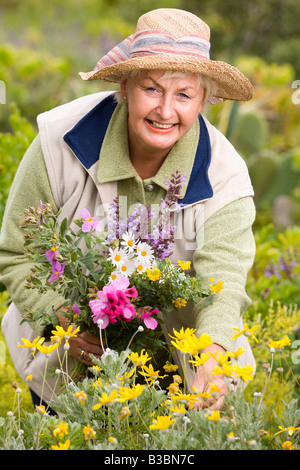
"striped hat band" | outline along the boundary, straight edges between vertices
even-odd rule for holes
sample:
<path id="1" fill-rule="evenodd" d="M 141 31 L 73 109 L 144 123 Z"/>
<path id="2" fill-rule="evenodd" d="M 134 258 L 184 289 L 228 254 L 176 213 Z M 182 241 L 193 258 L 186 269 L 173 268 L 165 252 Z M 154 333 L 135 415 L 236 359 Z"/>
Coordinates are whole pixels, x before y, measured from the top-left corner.
<path id="1" fill-rule="evenodd" d="M 95 71 L 111 65 L 114 65 L 129 59 L 136 57 L 141 57 L 158 54 L 165 55 L 170 55 L 174 54 L 209 59 L 209 55 L 210 43 L 204 38 L 196 35 L 177 38 L 170 34 L 164 31 L 146 30 L 133 34 L 120 43 L 111 50 L 103 57 L 99 60 L 94 69 Z"/>

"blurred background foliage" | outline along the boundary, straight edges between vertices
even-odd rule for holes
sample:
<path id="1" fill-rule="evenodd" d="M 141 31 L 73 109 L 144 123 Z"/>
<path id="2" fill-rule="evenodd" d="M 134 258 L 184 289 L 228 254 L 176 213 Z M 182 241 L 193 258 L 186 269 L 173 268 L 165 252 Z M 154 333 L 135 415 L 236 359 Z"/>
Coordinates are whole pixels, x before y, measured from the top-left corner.
<path id="1" fill-rule="evenodd" d="M 208 23 L 211 29 L 211 59 L 226 61 L 239 68 L 254 84 L 255 98 L 247 103 L 224 102 L 214 106 L 208 106 L 205 113 L 212 123 L 226 135 L 247 163 L 254 186 L 257 215 L 254 229 L 257 245 L 257 256 L 249 276 L 247 288 L 253 303 L 246 315 L 246 320 L 252 323 L 259 322 L 262 328 L 261 338 L 265 347 L 268 337 L 279 339 L 278 335 L 288 334 L 295 339 L 299 333 L 300 237 L 300 50 L 299 32 L 300 2 L 296 0 L 253 0 L 247 3 L 236 0 L 147 0 L 51 0 L 43 2 L 36 0 L 0 0 L 0 80 L 6 84 L 6 104 L 0 104 L 0 227 L 11 183 L 22 156 L 37 132 L 36 121 L 37 114 L 83 95 L 113 88 L 112 84 L 101 82 L 83 82 L 77 72 L 91 70 L 102 55 L 134 31 L 138 17 L 149 10 L 162 7 L 179 8 L 191 11 Z M 8 359 L 0 371 L 0 384 L 7 384 L 6 377 L 13 375 L 13 369 Z M 0 318 L 9 300 L 4 286 L 0 287 Z M 259 365 L 267 360 L 262 348 L 254 346 Z M 299 394 L 294 381 L 289 377 L 288 395 Z M 262 378 L 259 372 L 248 390 L 253 391 Z"/>

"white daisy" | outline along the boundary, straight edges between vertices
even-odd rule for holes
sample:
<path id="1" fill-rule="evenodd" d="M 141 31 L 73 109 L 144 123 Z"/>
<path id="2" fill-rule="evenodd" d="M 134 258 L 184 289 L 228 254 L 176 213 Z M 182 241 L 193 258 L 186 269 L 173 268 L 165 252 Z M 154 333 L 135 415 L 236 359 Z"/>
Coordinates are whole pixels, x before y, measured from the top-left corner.
<path id="1" fill-rule="evenodd" d="M 115 249 L 109 248 L 110 256 L 107 258 L 112 261 L 113 264 L 117 267 L 118 267 L 128 260 L 128 256 L 126 250 L 121 248 L 121 249 L 115 248 L 117 249 Z"/>
<path id="2" fill-rule="evenodd" d="M 126 276 L 127 277 L 131 275 L 134 271 L 136 267 L 135 263 L 133 260 L 127 259 L 129 260 L 125 260 L 122 264 L 119 265 L 118 269 L 122 276 Z"/>
<path id="3" fill-rule="evenodd" d="M 122 237 L 121 245 L 130 253 L 134 251 L 136 244 L 136 242 L 134 234 L 130 231 L 123 234 Z"/>
<path id="4" fill-rule="evenodd" d="M 137 244 L 137 248 L 136 250 L 138 261 L 149 266 L 152 262 L 154 259 L 153 250 L 150 245 L 145 242 L 140 242 Z"/>
<path id="5" fill-rule="evenodd" d="M 109 283 L 110 283 L 119 279 L 122 277 L 122 273 L 118 270 L 114 270 L 109 277 Z"/>
<path id="6" fill-rule="evenodd" d="M 142 261 L 138 261 L 137 257 L 135 260 L 135 268 L 138 273 L 140 273 L 145 272 L 148 267 L 149 269 L 149 265 L 148 264 L 144 264 Z"/>

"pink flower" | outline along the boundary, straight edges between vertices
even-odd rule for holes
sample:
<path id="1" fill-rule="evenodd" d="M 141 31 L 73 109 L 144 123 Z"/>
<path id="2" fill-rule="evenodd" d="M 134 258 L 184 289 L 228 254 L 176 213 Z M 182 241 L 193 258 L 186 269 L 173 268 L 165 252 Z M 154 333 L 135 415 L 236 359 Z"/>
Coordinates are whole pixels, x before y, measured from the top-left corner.
<path id="1" fill-rule="evenodd" d="M 64 263 L 61 265 L 57 260 L 53 260 L 55 261 L 52 261 L 52 274 L 50 277 L 48 282 L 50 283 L 54 282 L 54 280 L 58 279 L 58 277 L 64 273 L 65 263 Z"/>
<path id="2" fill-rule="evenodd" d="M 151 311 L 149 310 L 145 310 L 145 311 L 140 317 L 141 320 L 142 318 L 146 327 L 153 330 L 157 327 L 158 323 L 155 319 L 150 316 L 159 312 L 159 309 L 156 309 Z"/>
<path id="3" fill-rule="evenodd" d="M 134 307 L 130 302 L 130 297 L 137 297 L 138 293 L 135 287 L 129 287 L 129 279 L 123 276 L 122 278 L 115 280 L 110 284 L 106 286 L 100 291 L 97 292 L 97 299 L 89 301 L 89 305 L 93 313 L 92 317 L 95 324 L 100 318 L 103 322 L 100 328 L 104 329 L 110 323 L 116 323 L 118 319 L 125 321 L 129 321 L 134 317 L 136 312 Z"/>
<path id="4" fill-rule="evenodd" d="M 82 231 L 85 232 L 89 232 L 93 226 L 96 230 L 99 222 L 93 217 L 92 217 L 87 209 L 82 209 L 81 213 L 80 214 L 82 217 L 84 221 L 84 222 L 82 225 Z"/>
<path id="5" fill-rule="evenodd" d="M 131 304 L 126 304 L 123 309 L 122 316 L 123 321 L 129 321 L 133 318 L 135 317 L 136 311 L 133 305 Z"/>

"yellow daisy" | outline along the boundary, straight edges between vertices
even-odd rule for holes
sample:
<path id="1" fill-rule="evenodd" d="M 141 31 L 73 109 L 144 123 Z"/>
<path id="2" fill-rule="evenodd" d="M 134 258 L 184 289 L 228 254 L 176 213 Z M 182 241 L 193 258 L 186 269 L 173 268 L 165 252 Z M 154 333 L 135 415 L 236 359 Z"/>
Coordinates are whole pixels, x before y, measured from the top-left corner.
<path id="1" fill-rule="evenodd" d="M 158 416 L 154 421 L 153 419 L 153 424 L 148 427 L 151 429 L 164 430 L 168 429 L 175 420 L 170 416 Z"/>

